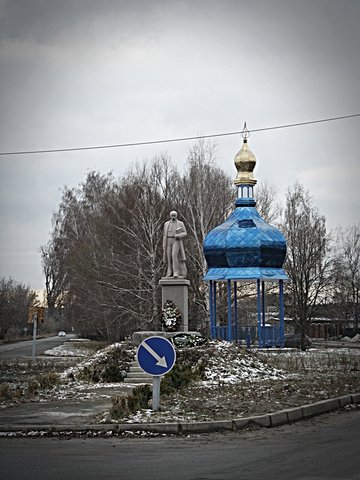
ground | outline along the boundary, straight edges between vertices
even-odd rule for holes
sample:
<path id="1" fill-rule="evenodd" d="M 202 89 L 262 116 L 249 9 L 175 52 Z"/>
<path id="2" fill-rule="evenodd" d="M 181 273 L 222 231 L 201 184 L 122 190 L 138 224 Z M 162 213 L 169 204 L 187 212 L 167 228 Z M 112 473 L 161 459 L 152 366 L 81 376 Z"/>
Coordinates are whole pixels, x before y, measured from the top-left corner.
<path id="1" fill-rule="evenodd" d="M 85 411 L 95 405 L 91 422 L 159 422 L 194 421 L 237 418 L 254 414 L 266 413 L 360 391 L 360 349 L 351 348 L 312 348 L 305 352 L 294 350 L 249 350 L 222 341 L 208 342 L 202 347 L 178 351 L 177 364 L 191 366 L 191 384 L 161 396 L 161 411 L 153 412 L 149 407 L 134 412 L 128 411 L 115 415 L 111 414 L 112 399 L 129 396 L 135 385 L 128 385 L 121 382 L 136 350 L 125 343 L 118 343 L 94 353 L 92 343 L 76 340 L 51 350 L 34 364 L 30 361 L 5 361 L 0 364 L 0 399 L 2 407 L 2 418 L 11 415 L 13 404 L 24 405 L 36 402 L 40 405 L 69 404 L 74 409 L 81 408 Z"/>

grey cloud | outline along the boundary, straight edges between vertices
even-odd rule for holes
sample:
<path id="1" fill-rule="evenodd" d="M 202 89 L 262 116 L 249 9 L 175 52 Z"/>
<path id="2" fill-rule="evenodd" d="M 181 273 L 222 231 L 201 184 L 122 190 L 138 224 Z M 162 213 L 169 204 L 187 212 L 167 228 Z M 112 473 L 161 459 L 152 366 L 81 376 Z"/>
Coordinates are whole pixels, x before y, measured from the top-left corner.
<path id="1" fill-rule="evenodd" d="M 117 0 L 34 0 L 1 0 L 0 5 L 0 39 L 25 40 L 30 39 L 36 42 L 43 43 L 51 42 L 59 36 L 78 35 L 76 28 L 81 28 L 81 35 L 91 37 L 98 27 L 104 22 L 112 28 L 118 28 L 118 32 L 128 33 L 129 24 L 135 27 L 138 23 L 138 31 L 141 32 L 142 28 L 141 22 L 150 19 L 153 11 L 155 15 L 159 2 Z M 135 30 L 131 27 L 133 34 Z"/>

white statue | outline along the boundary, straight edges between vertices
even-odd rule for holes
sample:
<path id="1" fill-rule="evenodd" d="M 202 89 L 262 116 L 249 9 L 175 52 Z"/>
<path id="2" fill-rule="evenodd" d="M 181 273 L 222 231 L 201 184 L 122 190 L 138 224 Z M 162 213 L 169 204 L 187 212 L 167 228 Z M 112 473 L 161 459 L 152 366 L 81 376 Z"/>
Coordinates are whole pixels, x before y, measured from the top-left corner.
<path id="1" fill-rule="evenodd" d="M 167 270 L 166 277 L 181 278 L 185 278 L 187 273 L 186 264 L 185 265 L 186 258 L 183 244 L 183 240 L 187 235 L 186 229 L 184 223 L 178 220 L 176 211 L 170 211 L 170 220 L 164 223 L 163 246 L 163 260 L 166 265 L 167 263 Z"/>

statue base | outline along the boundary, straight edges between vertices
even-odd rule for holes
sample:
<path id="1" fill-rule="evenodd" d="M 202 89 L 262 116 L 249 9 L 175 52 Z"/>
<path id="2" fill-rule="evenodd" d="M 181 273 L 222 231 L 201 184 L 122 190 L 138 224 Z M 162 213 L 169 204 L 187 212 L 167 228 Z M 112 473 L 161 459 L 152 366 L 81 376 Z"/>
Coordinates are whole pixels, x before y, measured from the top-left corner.
<path id="1" fill-rule="evenodd" d="M 164 277 L 158 282 L 162 289 L 162 305 L 164 305 L 167 300 L 171 300 L 180 311 L 181 313 L 181 322 L 176 333 L 181 332 L 188 332 L 188 289 L 190 284 L 189 280 L 182 278 Z"/>

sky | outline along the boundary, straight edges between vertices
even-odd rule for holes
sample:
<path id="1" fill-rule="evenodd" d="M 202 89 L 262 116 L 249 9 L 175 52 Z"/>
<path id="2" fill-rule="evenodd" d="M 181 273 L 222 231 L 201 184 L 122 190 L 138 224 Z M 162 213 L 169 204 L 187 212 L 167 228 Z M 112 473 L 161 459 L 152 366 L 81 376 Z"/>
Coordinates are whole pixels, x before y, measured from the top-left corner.
<path id="1" fill-rule="evenodd" d="M 245 120 L 250 130 L 360 113 L 360 0 L 101 0 L 0 0 L 0 153 L 127 143 L 241 131 Z M 44 288 L 40 249 L 50 238 L 52 215 L 57 211 L 64 186 L 75 187 L 93 170 L 121 177 L 135 162 L 149 160 L 165 152 L 181 170 L 194 141 L 167 144 L 68 152 L 0 156 L 0 277 L 10 277 L 34 289 Z M 320 213 L 326 216 L 329 230 L 359 222 L 360 192 L 359 183 L 360 117 L 335 121 L 252 133 L 248 143 L 257 159 L 255 178 L 276 185 L 279 202 L 284 200 L 286 190 L 298 181 L 309 191 Z M 243 143 L 240 135 L 216 137 L 217 165 L 235 178 L 234 157 Z"/>

